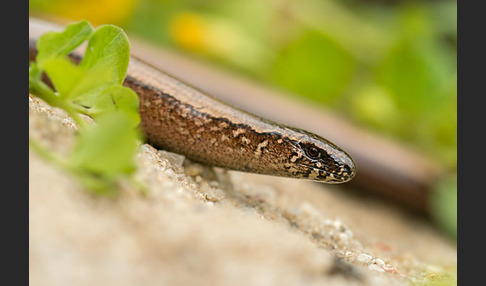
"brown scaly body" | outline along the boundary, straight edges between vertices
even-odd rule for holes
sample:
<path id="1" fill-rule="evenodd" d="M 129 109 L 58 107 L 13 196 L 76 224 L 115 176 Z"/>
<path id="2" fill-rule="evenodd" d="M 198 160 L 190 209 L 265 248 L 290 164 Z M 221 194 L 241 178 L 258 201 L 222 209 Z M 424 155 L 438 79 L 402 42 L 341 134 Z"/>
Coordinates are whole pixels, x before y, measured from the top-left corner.
<path id="1" fill-rule="evenodd" d="M 349 155 L 331 142 L 317 135 L 301 130 L 285 126 L 263 119 L 219 101 L 151 66 L 137 59 L 132 56 L 124 84 L 134 90 L 139 95 L 140 103 L 141 126 L 149 143 L 155 147 L 182 154 L 191 159 L 207 164 L 240 171 L 313 180 L 329 183 L 341 183 L 349 181 L 354 177 L 356 170 L 355 164 Z M 29 59 L 33 60 L 36 54 L 35 37 L 30 37 Z M 73 54 L 72 57 L 80 59 L 79 55 Z"/>

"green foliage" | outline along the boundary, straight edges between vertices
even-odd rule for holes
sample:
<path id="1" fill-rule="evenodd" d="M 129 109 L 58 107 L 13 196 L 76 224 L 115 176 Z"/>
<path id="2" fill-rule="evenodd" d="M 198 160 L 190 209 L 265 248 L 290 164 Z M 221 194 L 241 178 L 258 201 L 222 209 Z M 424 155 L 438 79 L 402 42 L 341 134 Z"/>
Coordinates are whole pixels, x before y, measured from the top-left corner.
<path id="1" fill-rule="evenodd" d="M 102 90 L 100 95 L 94 101 L 90 109 L 88 114 L 93 117 L 96 118 L 110 111 L 115 111 L 120 110 L 124 112 L 130 119 L 126 126 L 132 127 L 136 127 L 140 121 L 140 116 L 138 112 L 138 96 L 134 91 L 130 90 L 123 86 L 117 85 L 112 85 L 107 87 Z"/>
<path id="2" fill-rule="evenodd" d="M 93 29 L 87 21 L 81 21 L 67 27 L 62 33 L 56 32 L 49 32 L 40 37 L 37 43 L 38 53 L 36 60 L 38 65 L 42 70 L 44 59 L 63 57 L 67 55 L 82 43 L 89 38 L 93 31 Z"/>
<path id="3" fill-rule="evenodd" d="M 132 19 L 127 26 L 130 31 L 165 45 L 182 49 L 256 78 L 269 84 L 285 88 L 296 94 L 340 111 L 363 126 L 382 132 L 407 142 L 442 162 L 447 168 L 456 169 L 456 116 L 455 105 L 457 94 L 454 83 L 456 79 L 457 3 L 453 1 L 425 2 L 398 2 L 388 5 L 363 1 L 327 1 L 311 0 L 307 1 L 265 2 L 253 0 L 213 1 L 209 4 L 191 0 L 162 2 L 143 0 L 137 7 Z M 171 28 L 180 14 L 189 12 L 199 21 L 198 31 L 204 35 L 210 34 L 220 26 L 232 26 L 231 31 L 212 41 L 218 44 L 206 45 L 195 51 L 178 41 Z M 187 37 L 191 36 L 190 30 L 181 29 L 180 33 Z M 218 27 L 210 24 L 213 19 L 218 19 Z M 226 53 L 221 53 L 221 46 L 227 47 Z M 239 63 L 247 63 L 244 68 Z"/>
<path id="4" fill-rule="evenodd" d="M 137 142 L 140 137 L 138 130 L 133 127 L 133 119 L 127 114 L 123 112 L 108 112 L 97 118 L 96 125 L 80 134 L 73 151 L 70 161 L 71 168 L 86 186 L 94 190 L 103 193 L 107 193 L 107 191 L 112 191 L 117 179 L 121 176 L 131 174 L 135 169 L 133 157 L 137 150 Z"/>
<path id="5" fill-rule="evenodd" d="M 294 92 L 298 93 L 315 100 L 330 104 L 334 103 L 344 90 L 349 83 L 352 75 L 354 64 L 351 56 L 337 43 L 332 39 L 321 33 L 314 31 L 308 31 L 280 52 L 272 68 L 275 82 L 276 82 Z"/>
<path id="6" fill-rule="evenodd" d="M 95 70 L 99 68 L 105 69 L 111 72 L 111 82 L 122 84 L 126 75 L 130 53 L 127 36 L 121 29 L 111 25 L 106 25 L 99 27 L 89 40 L 85 55 L 79 66 L 86 70 Z"/>
<path id="7" fill-rule="evenodd" d="M 432 215 L 438 226 L 453 238 L 457 240 L 457 175 L 454 174 L 444 177 L 438 184 L 432 195 Z"/>
<path id="8" fill-rule="evenodd" d="M 70 156 L 66 161 L 51 159 L 56 157 L 44 149 L 41 154 L 71 171 L 88 188 L 101 194 L 113 194 L 118 178 L 132 174 L 135 169 L 134 156 L 142 133 L 136 128 L 140 120 L 138 109 L 138 97 L 134 91 L 121 85 L 126 75 L 130 54 L 128 38 L 121 28 L 111 25 L 104 25 L 94 30 L 88 22 L 84 20 L 70 25 L 63 32 L 48 32 L 41 36 L 37 43 L 38 55 L 35 62 L 31 63 L 29 70 L 29 84 L 31 92 L 53 106 L 62 108 L 69 113 L 79 126 L 79 136 Z M 85 41 L 88 41 L 86 52 L 79 65 L 74 64 L 67 55 Z M 97 123 L 89 127 L 79 115 L 81 113 L 93 117 Z M 55 89 L 52 89 L 41 80 L 43 71 L 48 76 Z M 32 146 L 37 150 L 41 150 L 39 144 L 30 140 Z"/>

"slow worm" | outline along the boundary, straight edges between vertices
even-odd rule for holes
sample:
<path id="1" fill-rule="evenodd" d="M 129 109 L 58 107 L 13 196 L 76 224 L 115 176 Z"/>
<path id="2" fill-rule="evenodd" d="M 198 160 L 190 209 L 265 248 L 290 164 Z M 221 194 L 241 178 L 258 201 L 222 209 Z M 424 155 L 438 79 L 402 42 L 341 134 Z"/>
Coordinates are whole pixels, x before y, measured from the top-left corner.
<path id="1" fill-rule="evenodd" d="M 313 180 L 329 183 L 343 183 L 352 179 L 356 172 L 356 167 L 351 157 L 343 150 L 328 140 L 306 131 L 276 123 L 259 117 L 220 101 L 150 65 L 132 56 L 130 62 L 124 85 L 130 87 L 139 95 L 140 103 L 141 127 L 145 134 L 148 143 L 158 148 L 181 154 L 195 161 L 224 168 L 255 173 Z M 35 36 L 29 35 L 29 61 L 34 61 L 37 53 Z M 80 54 L 72 53 L 71 58 L 81 60 Z"/>

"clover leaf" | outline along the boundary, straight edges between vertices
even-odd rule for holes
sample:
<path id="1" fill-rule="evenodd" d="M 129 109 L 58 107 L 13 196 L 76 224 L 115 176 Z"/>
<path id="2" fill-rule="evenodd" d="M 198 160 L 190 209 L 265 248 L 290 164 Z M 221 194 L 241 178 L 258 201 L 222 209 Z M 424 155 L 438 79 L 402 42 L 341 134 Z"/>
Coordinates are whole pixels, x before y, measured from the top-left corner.
<path id="1" fill-rule="evenodd" d="M 80 127 L 77 140 L 70 156 L 64 160 L 60 160 L 33 140 L 29 139 L 30 145 L 47 159 L 72 172 L 84 186 L 98 193 L 112 194 L 119 179 L 133 174 L 136 168 L 134 160 L 138 144 L 142 139 L 141 133 L 138 127 L 140 116 L 138 112 L 139 100 L 135 92 L 122 84 L 126 75 L 130 56 L 130 48 L 128 38 L 121 28 L 111 25 L 104 25 L 94 29 L 87 21 L 83 20 L 68 26 L 61 32 L 49 32 L 42 35 L 37 42 L 38 53 L 35 61 L 29 65 L 29 86 L 30 92 L 52 105 L 66 110 Z M 88 40 L 84 56 L 78 64 L 69 54 L 86 41 Z M 89 127 L 79 114 L 89 115 L 95 120 L 95 124 Z M 43 81 L 43 72 L 47 75 L 49 81 Z"/>

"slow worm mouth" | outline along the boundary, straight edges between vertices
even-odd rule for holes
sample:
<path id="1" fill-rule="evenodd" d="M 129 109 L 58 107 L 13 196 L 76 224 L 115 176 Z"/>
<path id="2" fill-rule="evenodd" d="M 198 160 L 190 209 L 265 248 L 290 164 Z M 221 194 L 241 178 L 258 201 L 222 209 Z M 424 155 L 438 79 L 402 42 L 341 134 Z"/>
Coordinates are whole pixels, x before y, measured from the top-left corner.
<path id="1" fill-rule="evenodd" d="M 328 183 L 343 183 L 348 181 L 353 177 L 347 177 L 342 175 L 338 175 L 334 173 L 332 173 L 324 169 L 309 165 L 301 163 L 299 163 L 299 165 L 316 170 L 320 173 L 318 174 L 325 174 L 326 180 L 322 180 L 322 181 L 326 181 Z"/>

